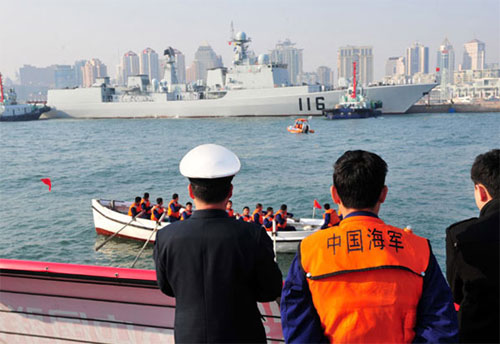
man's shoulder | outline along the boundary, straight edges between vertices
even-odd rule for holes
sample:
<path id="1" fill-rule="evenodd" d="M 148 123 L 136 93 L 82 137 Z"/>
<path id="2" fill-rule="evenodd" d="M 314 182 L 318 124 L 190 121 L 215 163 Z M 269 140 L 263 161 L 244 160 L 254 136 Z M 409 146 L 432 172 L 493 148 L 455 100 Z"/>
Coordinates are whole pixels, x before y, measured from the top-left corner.
<path id="1" fill-rule="evenodd" d="M 478 219 L 477 217 L 472 217 L 474 218 L 471 218 L 459 221 L 449 226 L 446 230 L 447 235 L 454 237 L 470 228 L 473 225 L 477 223 Z"/>

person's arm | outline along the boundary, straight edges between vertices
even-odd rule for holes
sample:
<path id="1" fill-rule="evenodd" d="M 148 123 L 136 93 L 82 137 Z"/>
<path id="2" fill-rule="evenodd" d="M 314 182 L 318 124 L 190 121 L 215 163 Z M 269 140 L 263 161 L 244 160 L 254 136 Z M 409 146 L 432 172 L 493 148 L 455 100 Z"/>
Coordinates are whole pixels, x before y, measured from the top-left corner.
<path id="1" fill-rule="evenodd" d="M 280 296 L 282 287 L 282 274 L 277 264 L 274 260 L 273 244 L 272 241 L 266 232 L 264 228 L 260 227 L 259 240 L 257 249 L 256 266 L 256 300 L 259 302 L 268 302 L 276 300 Z"/>
<path id="2" fill-rule="evenodd" d="M 275 216 L 275 220 L 278 224 L 282 225 L 284 222 L 284 217 L 283 219 L 282 214 L 278 214 Z"/>
<path id="3" fill-rule="evenodd" d="M 272 228 L 272 222 L 267 219 L 269 218 L 264 218 L 263 223 L 263 225 L 266 229 L 271 228 Z"/>
<path id="4" fill-rule="evenodd" d="M 133 207 L 132 209 L 131 207 L 131 212 L 133 217 L 135 217 L 138 213 L 135 207 Z"/>
<path id="5" fill-rule="evenodd" d="M 323 224 L 320 228 L 320 229 L 324 229 L 328 228 L 328 224 L 330 223 L 330 213 L 325 213 L 324 223 Z"/>
<path id="6" fill-rule="evenodd" d="M 425 273 L 421 298 L 418 305 L 417 312 L 417 323 L 415 329 L 415 334 L 414 343 L 458 343 L 458 324 L 457 313 L 454 307 L 451 291 L 447 284 L 435 257 L 431 249 L 430 254 L 429 265 Z"/>
<path id="7" fill-rule="evenodd" d="M 328 343 L 328 340 L 324 334 L 319 317 L 313 304 L 311 295 L 305 273 L 300 264 L 300 256 L 298 252 L 291 264 L 283 289 L 280 308 L 283 333 L 286 343 Z"/>
<path id="8" fill-rule="evenodd" d="M 154 245 L 154 249 L 153 256 L 155 263 L 156 271 L 157 283 L 161 291 L 168 296 L 175 297 L 174 293 L 167 279 L 166 275 L 165 262 L 166 264 L 165 248 L 160 246 L 162 245 L 158 243 L 158 237 Z M 161 230 L 158 234 L 160 235 Z"/>
<path id="9" fill-rule="evenodd" d="M 253 221 L 258 224 L 260 224 L 259 218 L 259 214 L 257 213 L 256 212 L 253 216 Z"/>
<path id="10" fill-rule="evenodd" d="M 457 248 L 453 245 L 455 244 L 453 238 L 450 228 L 448 228 L 446 232 L 446 268 L 447 279 L 451 289 L 453 297 L 455 303 L 460 304 L 463 299 L 463 294 L 462 290 L 463 286 L 463 282 L 459 275 L 458 271 L 457 254 Z"/>
<path id="11" fill-rule="evenodd" d="M 287 212 L 287 217 L 289 218 L 293 218 L 294 217 L 293 213 L 291 213 Z"/>

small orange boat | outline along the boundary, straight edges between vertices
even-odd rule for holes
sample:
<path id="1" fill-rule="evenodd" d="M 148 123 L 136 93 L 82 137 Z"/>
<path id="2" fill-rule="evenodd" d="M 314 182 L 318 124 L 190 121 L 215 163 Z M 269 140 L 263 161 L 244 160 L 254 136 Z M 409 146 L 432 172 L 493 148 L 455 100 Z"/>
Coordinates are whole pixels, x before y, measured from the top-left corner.
<path id="1" fill-rule="evenodd" d="M 296 118 L 294 125 L 292 126 L 288 126 L 287 129 L 290 133 L 306 133 L 304 134 L 310 133 L 314 133 L 315 131 L 314 130 L 310 128 L 308 121 L 306 118 L 298 118 L 297 120 Z"/>

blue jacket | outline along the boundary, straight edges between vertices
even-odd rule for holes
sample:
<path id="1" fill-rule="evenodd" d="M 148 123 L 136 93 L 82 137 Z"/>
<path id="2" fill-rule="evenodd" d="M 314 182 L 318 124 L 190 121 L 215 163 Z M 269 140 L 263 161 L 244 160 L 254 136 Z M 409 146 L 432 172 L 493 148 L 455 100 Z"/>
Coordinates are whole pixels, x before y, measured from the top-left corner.
<path id="1" fill-rule="evenodd" d="M 431 252 L 430 260 L 424 279 L 422 294 L 417 311 L 417 322 L 413 343 L 458 343 L 458 324 L 457 315 L 454 307 L 451 293 L 433 253 Z M 305 273 L 300 262 L 300 249 L 292 263 L 282 291 L 280 312 L 284 337 L 287 343 L 327 343 L 328 339 L 324 335 L 320 320 L 313 303 Z"/>

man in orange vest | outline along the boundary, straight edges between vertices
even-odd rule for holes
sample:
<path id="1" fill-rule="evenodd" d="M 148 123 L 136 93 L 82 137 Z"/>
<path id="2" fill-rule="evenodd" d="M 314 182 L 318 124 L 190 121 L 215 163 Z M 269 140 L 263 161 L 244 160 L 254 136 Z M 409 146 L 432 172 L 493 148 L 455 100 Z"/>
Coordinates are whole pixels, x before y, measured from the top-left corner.
<path id="1" fill-rule="evenodd" d="M 256 209 L 254 211 L 252 215 L 252 222 L 262 225 L 263 223 L 263 213 L 262 211 L 263 207 L 261 203 L 257 203 L 256 205 Z"/>
<path id="2" fill-rule="evenodd" d="M 325 202 L 324 206 L 325 212 L 323 216 L 324 222 L 320 229 L 323 229 L 331 227 L 338 224 L 340 221 L 340 219 L 335 210 L 330 208 L 330 204 Z"/>
<path id="3" fill-rule="evenodd" d="M 247 206 L 245 206 L 242 211 L 242 213 L 240 217 L 239 218 L 240 221 L 249 222 L 251 222 L 251 218 L 252 219 L 249 213 L 249 207 Z"/>
<path id="4" fill-rule="evenodd" d="M 170 223 L 180 220 L 180 210 L 182 207 L 182 205 L 178 203 L 178 201 L 179 197 L 177 193 L 172 194 L 172 199 L 169 203 L 168 206 L 167 215 Z"/>
<path id="5" fill-rule="evenodd" d="M 142 210 L 141 203 L 140 205 L 141 199 L 141 197 L 137 196 L 136 198 L 135 196 L 135 201 L 129 208 L 128 212 L 128 216 L 136 217 Z"/>
<path id="6" fill-rule="evenodd" d="M 232 208 L 232 202 L 230 199 L 226 205 L 226 212 L 228 213 L 228 217 L 232 218 L 236 218 L 234 211 Z"/>
<path id="7" fill-rule="evenodd" d="M 273 231 L 273 221 L 274 217 L 273 213 L 273 209 L 272 207 L 268 207 L 267 210 L 267 212 L 265 216 L 263 221 L 263 225 L 267 232 L 268 231 Z"/>
<path id="8" fill-rule="evenodd" d="M 150 219 L 154 221 L 159 221 L 164 212 L 166 211 L 164 207 L 163 206 L 163 200 L 160 196 L 160 198 L 157 198 L 157 205 L 154 206 L 151 210 L 151 212 Z"/>
<path id="9" fill-rule="evenodd" d="M 185 209 L 181 214 L 181 221 L 184 221 L 191 217 L 192 213 L 192 203 L 187 201 Z"/>
<path id="10" fill-rule="evenodd" d="M 287 224 L 287 219 L 293 217 L 293 214 L 287 212 L 287 206 L 286 204 L 282 204 L 280 208 L 275 215 L 275 219 L 278 232 L 279 231 L 294 231 L 297 229 L 296 228 Z"/>
<path id="11" fill-rule="evenodd" d="M 144 212 L 144 216 L 143 217 L 148 219 L 151 218 L 151 208 L 152 210 L 151 204 L 149 200 L 149 193 L 146 192 L 140 202 L 141 208 Z"/>
<path id="12" fill-rule="evenodd" d="M 284 284 L 281 301 L 281 309 L 283 333 L 287 343 L 318 343 L 322 342 L 361 343 L 458 342 L 458 323 L 451 293 L 427 240 L 410 232 L 384 223 L 378 216 L 380 206 L 385 200 L 388 189 L 385 185 L 387 166 L 384 160 L 374 153 L 359 151 L 348 151 L 338 159 L 334 166 L 332 197 L 344 216 L 338 225 L 313 233 L 302 241 Z"/>

